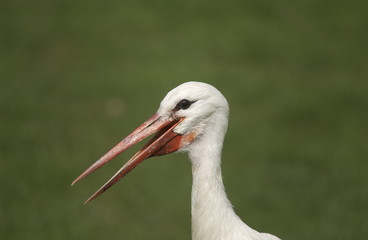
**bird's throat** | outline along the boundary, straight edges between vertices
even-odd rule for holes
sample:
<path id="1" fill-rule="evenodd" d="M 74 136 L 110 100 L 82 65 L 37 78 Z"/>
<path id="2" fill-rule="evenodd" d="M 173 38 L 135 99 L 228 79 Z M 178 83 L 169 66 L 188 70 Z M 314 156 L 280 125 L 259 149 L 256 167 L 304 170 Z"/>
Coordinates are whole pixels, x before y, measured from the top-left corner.
<path id="1" fill-rule="evenodd" d="M 223 183 L 219 159 L 213 159 L 218 156 L 211 156 L 211 154 L 205 154 L 202 157 L 200 162 L 192 162 L 192 172 L 193 176 L 191 209 L 192 213 L 192 240 L 217 239 L 221 234 L 221 232 L 226 231 L 227 224 L 237 217 L 232 208 L 232 206 L 226 195 Z M 207 236 L 210 232 L 214 236 Z"/>

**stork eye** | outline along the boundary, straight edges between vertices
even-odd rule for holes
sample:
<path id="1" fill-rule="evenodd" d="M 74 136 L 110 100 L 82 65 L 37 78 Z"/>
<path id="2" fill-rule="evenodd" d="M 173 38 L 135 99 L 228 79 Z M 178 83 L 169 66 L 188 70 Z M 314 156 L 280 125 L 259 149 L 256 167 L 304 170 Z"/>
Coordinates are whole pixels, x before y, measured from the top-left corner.
<path id="1" fill-rule="evenodd" d="M 193 102 L 186 99 L 182 99 L 182 100 L 178 102 L 175 108 L 175 110 L 184 110 L 189 108 Z"/>

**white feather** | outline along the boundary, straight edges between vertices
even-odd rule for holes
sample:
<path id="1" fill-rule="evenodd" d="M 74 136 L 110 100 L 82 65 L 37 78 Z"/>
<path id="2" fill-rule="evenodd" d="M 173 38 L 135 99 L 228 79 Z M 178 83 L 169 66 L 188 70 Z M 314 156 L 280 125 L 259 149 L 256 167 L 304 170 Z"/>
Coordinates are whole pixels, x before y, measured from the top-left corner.
<path id="1" fill-rule="evenodd" d="M 229 107 L 225 97 L 215 88 L 208 84 L 197 82 L 187 82 L 170 91 L 166 96 L 161 103 L 158 113 L 163 117 L 171 118 L 176 117 L 185 118 L 175 129 L 175 132 L 181 134 L 195 133 L 196 137 L 194 141 L 187 145 L 184 150 L 188 152 L 192 165 L 193 182 L 192 189 L 192 201 L 191 205 L 192 217 L 192 240 L 278 240 L 280 239 L 270 234 L 260 233 L 246 225 L 236 214 L 233 209 L 231 204 L 226 195 L 222 179 L 221 166 L 221 155 L 224 137 L 226 133 L 228 123 Z M 195 102 L 187 109 L 178 111 L 173 113 L 172 109 L 174 109 L 177 103 L 182 99 L 186 99 Z"/>

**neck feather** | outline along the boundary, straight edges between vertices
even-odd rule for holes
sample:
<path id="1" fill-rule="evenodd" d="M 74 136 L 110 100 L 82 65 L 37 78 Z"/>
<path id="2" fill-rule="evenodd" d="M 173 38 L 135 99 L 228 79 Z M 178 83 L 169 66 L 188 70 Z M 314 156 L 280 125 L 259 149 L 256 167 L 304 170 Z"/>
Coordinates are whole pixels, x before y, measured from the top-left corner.
<path id="1" fill-rule="evenodd" d="M 254 239 L 252 238 L 244 238 L 244 236 L 251 236 L 258 233 L 243 223 L 235 213 L 230 202 L 227 197 L 224 188 L 221 171 L 221 155 L 223 142 L 227 126 L 227 115 L 225 119 L 217 119 L 211 123 L 207 123 L 208 128 L 204 132 L 199 141 L 194 144 L 189 151 L 189 156 L 192 163 L 192 172 L 193 176 L 191 209 L 192 213 L 192 240 L 200 240 L 237 239 Z"/>

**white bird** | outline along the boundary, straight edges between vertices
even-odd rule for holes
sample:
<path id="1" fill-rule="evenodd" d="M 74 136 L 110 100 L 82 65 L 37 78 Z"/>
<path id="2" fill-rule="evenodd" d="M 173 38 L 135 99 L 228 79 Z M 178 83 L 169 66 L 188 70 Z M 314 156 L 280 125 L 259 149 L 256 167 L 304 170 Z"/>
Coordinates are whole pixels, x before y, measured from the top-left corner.
<path id="1" fill-rule="evenodd" d="M 216 88 L 206 83 L 194 82 L 188 82 L 180 85 L 169 92 L 162 101 L 157 112 L 96 162 L 76 179 L 72 184 L 73 185 L 78 181 L 91 173 L 130 147 L 152 134 L 157 132 L 151 140 L 139 151 L 105 184 L 84 203 L 89 202 L 104 192 L 144 160 L 150 157 L 162 155 L 177 151 L 188 152 L 192 165 L 192 176 L 193 174 L 191 209 L 192 217 L 192 240 L 279 240 L 279 238 L 270 234 L 258 232 L 247 225 L 236 215 L 226 195 L 222 179 L 221 168 L 221 157 L 223 142 L 228 123 L 229 107 L 226 99 Z"/>

